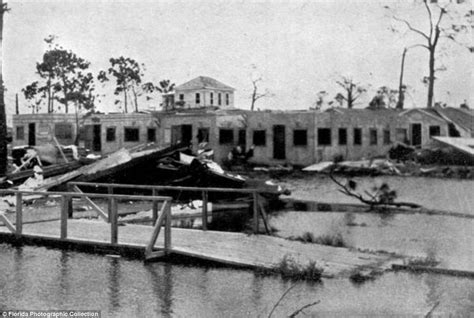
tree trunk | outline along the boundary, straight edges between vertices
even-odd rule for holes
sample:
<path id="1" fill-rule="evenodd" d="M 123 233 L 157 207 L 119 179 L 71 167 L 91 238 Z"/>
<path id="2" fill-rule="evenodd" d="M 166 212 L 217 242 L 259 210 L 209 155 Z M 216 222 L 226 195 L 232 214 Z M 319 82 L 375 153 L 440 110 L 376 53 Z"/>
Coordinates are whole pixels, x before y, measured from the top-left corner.
<path id="1" fill-rule="evenodd" d="M 403 83 L 404 69 L 405 59 L 407 51 L 407 48 L 405 48 L 402 55 L 401 68 L 400 72 L 399 89 L 398 100 L 396 106 L 397 109 L 403 109 L 404 107 L 404 98 L 405 98 L 404 94 Z"/>
<path id="2" fill-rule="evenodd" d="M 47 113 L 52 113 L 51 98 L 51 81 L 52 80 L 48 79 L 47 85 L 48 89 L 48 93 L 47 91 L 48 96 L 47 111 Z"/>
<path id="3" fill-rule="evenodd" d="M 0 63 L 0 176 L 4 176 L 7 171 L 7 128 L 5 106 L 4 97 L 3 74 L 2 63 Z M 4 63 L 3 56 L 3 45 L 2 47 L 3 39 L 3 25 L 4 7 L 3 0 L 0 0 L 0 60 Z"/>
<path id="4" fill-rule="evenodd" d="M 433 106 L 434 89 L 435 75 L 435 49 L 436 48 L 432 47 L 429 52 L 429 73 L 428 86 L 427 107 L 430 108 Z"/>
<path id="5" fill-rule="evenodd" d="M 352 91 L 353 90 L 348 90 L 347 102 L 349 110 L 350 108 L 351 110 L 353 106 Z"/>
<path id="6" fill-rule="evenodd" d="M 123 86 L 124 98 L 124 112 L 127 113 L 128 113 L 127 104 L 127 91 L 125 86 Z"/>

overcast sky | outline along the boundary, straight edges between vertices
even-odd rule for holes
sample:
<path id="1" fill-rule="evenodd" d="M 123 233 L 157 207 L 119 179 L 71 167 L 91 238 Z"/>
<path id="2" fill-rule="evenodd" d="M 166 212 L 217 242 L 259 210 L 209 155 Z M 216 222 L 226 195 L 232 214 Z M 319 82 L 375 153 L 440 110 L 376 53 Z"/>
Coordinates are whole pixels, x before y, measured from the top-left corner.
<path id="1" fill-rule="evenodd" d="M 236 107 L 249 109 L 252 76 L 262 76 L 261 91 L 268 89 L 274 96 L 257 101 L 257 107 L 263 109 L 307 109 L 313 105 L 318 91 L 327 90 L 331 98 L 339 91 L 335 82 L 341 75 L 352 76 L 354 80 L 371 87 L 359 107 L 365 107 L 377 88 L 383 85 L 398 88 L 401 55 L 404 47 L 421 41 L 420 37 L 406 32 L 402 25 L 390 18 L 384 6 L 396 7 L 397 14 L 411 20 L 418 28 L 426 28 L 426 13 L 421 6 L 418 11 L 409 0 L 399 3 L 392 1 L 198 1 L 189 2 L 136 0 L 132 1 L 20 1 L 8 1 L 11 11 L 5 16 L 3 52 L 4 79 L 7 90 L 7 111 L 13 113 L 15 96 L 22 88 L 36 79 L 35 66 L 46 49 L 43 39 L 52 33 L 58 37 L 58 43 L 90 61 L 92 72 L 107 68 L 109 58 L 121 56 L 130 57 L 146 65 L 145 80 L 156 81 L 167 78 L 178 85 L 200 75 L 212 77 L 236 89 Z M 472 76 L 473 55 L 460 46 L 447 42 L 446 48 L 438 61 L 448 69 L 438 75 L 435 90 L 435 100 L 449 103 L 457 106 L 466 99 L 474 107 L 474 82 Z M 405 83 L 411 87 L 408 106 L 424 107 L 426 103 L 426 88 L 420 81 L 428 72 L 428 51 L 417 47 L 407 53 Z M 114 110 L 113 101 L 107 98 L 99 108 L 103 110 Z M 21 111 L 26 112 L 24 97 L 20 94 Z M 391 28 L 397 28 L 402 32 L 393 32 Z"/>

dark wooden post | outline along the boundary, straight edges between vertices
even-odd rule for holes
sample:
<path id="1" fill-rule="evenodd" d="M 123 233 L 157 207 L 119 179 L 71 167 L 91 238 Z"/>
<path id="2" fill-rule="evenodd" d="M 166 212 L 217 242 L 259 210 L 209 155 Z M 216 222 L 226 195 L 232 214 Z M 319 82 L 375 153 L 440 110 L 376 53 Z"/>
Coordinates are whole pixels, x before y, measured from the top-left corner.
<path id="1" fill-rule="evenodd" d="M 253 210 L 254 228 L 254 233 L 257 234 L 258 234 L 259 227 L 258 214 L 258 194 L 257 192 L 253 192 Z"/>
<path id="2" fill-rule="evenodd" d="M 16 193 L 16 226 L 15 224 L 16 230 L 16 235 L 18 239 L 21 236 L 22 232 L 22 224 L 23 220 L 22 215 L 22 193 Z"/>
<path id="3" fill-rule="evenodd" d="M 202 230 L 207 230 L 208 211 L 208 193 L 205 189 L 203 192 L 202 190 Z"/>
<path id="4" fill-rule="evenodd" d="M 155 225 L 158 218 L 158 201 L 154 200 L 152 202 L 152 224 Z M 153 187 L 152 192 L 153 197 L 157 196 L 158 195 L 158 191 L 155 187 L 154 189 Z"/>
<path id="5" fill-rule="evenodd" d="M 109 200 L 108 205 L 108 212 L 109 210 L 108 219 L 109 224 L 111 221 L 110 212 L 112 207 L 111 206 L 111 200 Z M 107 186 L 107 193 L 109 194 L 113 194 L 114 192 L 113 187 L 111 186 Z"/>
<path id="6" fill-rule="evenodd" d="M 162 204 L 166 204 L 166 206 L 163 212 L 164 213 L 166 214 L 165 221 L 165 253 L 170 253 L 171 247 L 171 201 L 166 201 Z"/>
<path id="7" fill-rule="evenodd" d="M 67 212 L 68 210 L 68 218 L 73 218 L 73 201 L 72 199 L 68 201 Z M 67 187 L 67 191 L 70 192 L 75 192 L 73 188 L 75 187 L 73 186 L 68 184 Z"/>
<path id="8" fill-rule="evenodd" d="M 67 237 L 67 225 L 68 215 L 69 201 L 71 201 L 71 197 L 68 195 L 64 195 L 62 196 L 61 213 L 61 225 L 60 238 L 62 239 L 66 239 Z"/>
<path id="9" fill-rule="evenodd" d="M 110 205 L 109 216 L 111 227 L 111 243 L 113 244 L 117 244 L 118 240 L 118 218 L 117 199 L 115 198 L 110 198 L 109 203 Z"/>

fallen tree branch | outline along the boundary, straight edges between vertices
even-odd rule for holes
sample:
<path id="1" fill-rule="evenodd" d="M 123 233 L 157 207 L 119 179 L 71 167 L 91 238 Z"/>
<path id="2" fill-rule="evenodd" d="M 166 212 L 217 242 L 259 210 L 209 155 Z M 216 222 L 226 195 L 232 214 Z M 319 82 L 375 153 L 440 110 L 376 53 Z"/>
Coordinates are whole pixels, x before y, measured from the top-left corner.
<path id="1" fill-rule="evenodd" d="M 320 300 L 319 300 L 317 301 L 316 301 L 312 303 L 306 305 L 297 310 L 289 316 L 287 317 L 291 318 L 294 318 L 305 309 L 313 306 L 320 303 Z"/>
<path id="2" fill-rule="evenodd" d="M 272 315 L 274 311 L 280 303 L 284 298 L 296 285 L 297 284 L 290 286 L 282 295 L 275 305 L 273 307 L 268 316 L 268 318 L 270 318 Z"/>
<path id="3" fill-rule="evenodd" d="M 403 207 L 416 208 L 420 208 L 421 206 L 417 204 L 408 202 L 389 202 L 380 200 L 377 196 L 380 191 L 378 190 L 376 194 L 371 194 L 366 191 L 364 192 L 372 198 L 369 199 L 358 193 L 353 190 L 355 188 L 355 182 L 349 179 L 349 185 L 345 185 L 334 177 L 332 168 L 329 173 L 329 176 L 332 181 L 338 185 L 342 189 L 338 189 L 338 191 L 348 196 L 353 197 L 357 199 L 361 202 L 370 206 L 370 209 L 373 209 L 378 206 L 385 207 Z M 354 184 L 351 186 L 350 182 L 354 182 Z"/>

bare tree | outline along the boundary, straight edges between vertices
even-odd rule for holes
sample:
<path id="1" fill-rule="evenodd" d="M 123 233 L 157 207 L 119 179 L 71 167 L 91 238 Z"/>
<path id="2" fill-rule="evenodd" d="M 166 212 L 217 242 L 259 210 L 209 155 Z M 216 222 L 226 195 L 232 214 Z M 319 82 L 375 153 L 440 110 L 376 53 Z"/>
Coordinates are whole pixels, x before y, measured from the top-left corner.
<path id="1" fill-rule="evenodd" d="M 366 88 L 358 83 L 354 82 L 352 78 L 342 76 L 341 80 L 337 80 L 336 83 L 344 89 L 344 94 L 338 93 L 335 99 L 338 100 L 342 100 L 346 101 L 348 109 L 352 109 L 357 99 L 361 96 L 366 92 Z"/>
<path id="2" fill-rule="evenodd" d="M 422 0 L 426 12 L 429 23 L 429 27 L 428 30 L 423 30 L 415 27 L 406 19 L 393 15 L 393 19 L 404 24 L 408 30 L 420 36 L 423 40 L 422 44 L 418 45 L 428 50 L 429 54 L 429 75 L 423 78 L 423 82 L 428 85 L 427 106 L 429 108 L 433 106 L 434 90 L 434 83 L 436 79 L 435 75 L 437 71 L 442 70 L 436 68 L 436 53 L 440 39 L 444 37 L 455 41 L 457 33 L 472 29 L 472 19 L 473 13 L 472 9 L 463 17 L 470 21 L 468 24 L 462 23 L 452 23 L 445 28 L 442 24 L 444 18 L 449 15 L 448 8 L 452 1 L 443 6 L 439 5 L 437 0 L 430 0 L 428 4 L 428 0 Z M 472 52 L 473 48 L 469 46 L 469 50 Z M 464 1 L 456 1 L 460 3 Z"/>
<path id="3" fill-rule="evenodd" d="M 4 93 L 5 89 L 3 83 L 3 74 L 2 63 L 0 63 L 0 176 L 5 176 L 7 169 L 7 132 L 6 113 L 4 97 Z M 5 12 L 9 11 L 6 3 L 3 3 L 3 0 L 0 0 L 0 47 L 3 43 L 3 18 Z M 3 56 L 0 56 L 0 59 L 3 63 Z"/>
<path id="4" fill-rule="evenodd" d="M 271 95 L 270 92 L 266 89 L 263 93 L 259 93 L 258 90 L 258 83 L 263 80 L 262 79 L 260 76 L 259 78 L 255 79 L 252 80 L 253 89 L 251 97 L 251 111 L 253 111 L 254 110 L 256 101 L 264 97 L 268 97 Z"/>

